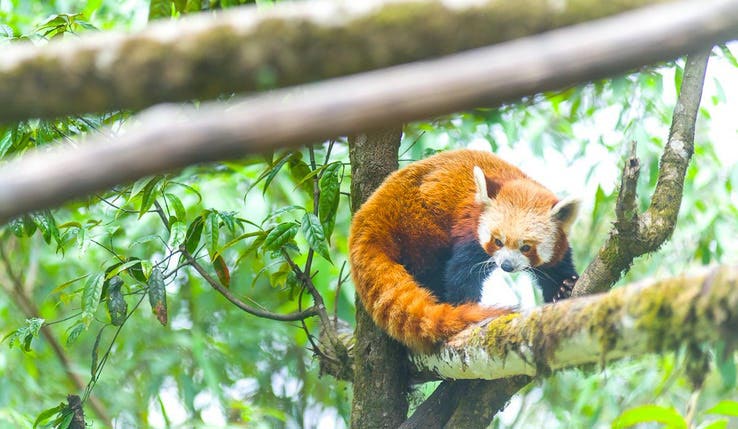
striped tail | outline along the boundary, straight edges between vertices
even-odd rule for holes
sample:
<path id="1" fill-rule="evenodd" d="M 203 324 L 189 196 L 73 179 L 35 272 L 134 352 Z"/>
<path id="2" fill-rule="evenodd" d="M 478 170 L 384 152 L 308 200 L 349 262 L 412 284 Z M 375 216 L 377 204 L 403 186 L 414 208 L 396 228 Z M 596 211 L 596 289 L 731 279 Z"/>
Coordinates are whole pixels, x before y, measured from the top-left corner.
<path id="1" fill-rule="evenodd" d="M 350 259 L 355 287 L 364 306 L 376 324 L 391 336 L 417 352 L 430 352 L 436 349 L 439 345 L 471 324 L 509 313 L 508 309 L 481 306 L 475 303 L 469 303 L 458 306 L 439 302 L 431 292 L 417 283 L 402 265 L 391 258 L 385 251 L 394 244 L 380 242 L 374 238 L 352 235 L 350 241 Z"/>

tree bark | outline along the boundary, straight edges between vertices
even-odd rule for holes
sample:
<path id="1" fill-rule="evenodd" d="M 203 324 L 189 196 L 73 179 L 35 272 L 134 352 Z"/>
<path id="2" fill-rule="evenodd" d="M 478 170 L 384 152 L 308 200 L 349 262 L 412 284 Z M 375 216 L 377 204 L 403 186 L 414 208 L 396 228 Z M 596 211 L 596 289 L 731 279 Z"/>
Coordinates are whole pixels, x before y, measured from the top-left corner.
<path id="1" fill-rule="evenodd" d="M 735 322 L 738 318 L 738 268 L 730 266 L 708 268 L 697 274 L 660 280 L 652 284 L 642 282 L 619 288 L 606 293 L 567 300 L 534 309 L 524 314 L 514 314 L 496 319 L 486 324 L 471 327 L 451 339 L 438 353 L 426 355 L 412 355 L 411 360 L 421 372 L 427 372 L 436 377 L 458 379 L 496 379 L 520 375 L 545 375 L 556 369 L 602 363 L 610 360 L 667 350 L 676 350 L 685 343 L 694 344 L 719 341 L 731 342 L 738 339 Z"/>
<path id="2" fill-rule="evenodd" d="M 692 3 L 668 5 L 671 9 L 651 8 L 593 23 L 565 29 L 424 63 L 413 64 L 309 86 L 291 91 L 276 91 L 266 96 L 253 98 L 240 106 L 204 105 L 198 110 L 184 110 L 172 107 L 160 107 L 141 116 L 137 127 L 117 138 L 117 144 L 109 144 L 109 138 L 94 136 L 72 148 L 30 153 L 0 169 L 0 224 L 21 213 L 54 205 L 145 176 L 198 163 L 240 156 L 363 131 L 475 107 L 493 105 L 540 91 L 549 90 L 627 70 L 631 67 L 670 58 L 682 51 L 733 37 L 738 30 L 738 3 L 717 0 L 696 5 Z M 638 39 L 644 34 L 621 30 L 640 27 L 649 29 L 645 39 Z M 674 34 L 690 34 L 675 38 Z"/>
<path id="3" fill-rule="evenodd" d="M 406 418 L 408 409 L 407 395 L 409 383 L 406 351 L 403 346 L 389 337 L 375 325 L 357 297 L 356 304 L 356 323 L 354 356 L 353 400 L 351 414 L 351 428 L 358 429 L 397 428 Z M 349 143 L 352 178 L 351 187 L 352 212 L 357 210 L 361 205 L 381 183 L 386 176 L 398 168 L 398 152 L 402 131 L 401 127 L 351 137 Z"/>
<path id="4" fill-rule="evenodd" d="M 364 0 L 360 2 L 317 1 L 279 4 L 267 10 L 246 7 L 182 18 L 176 21 L 159 22 L 136 34 L 106 33 L 89 33 L 77 39 L 57 41 L 38 47 L 26 42 L 4 47 L 0 65 L 0 121 L 16 121 L 32 117 L 47 117 L 122 109 L 138 109 L 162 102 L 212 98 L 224 93 L 257 91 L 303 83 L 430 58 L 491 44 L 609 15 L 652 3 L 658 0 L 613 0 L 603 3 L 585 0 L 558 2 L 543 0 L 519 0 L 514 2 L 453 0 Z"/>

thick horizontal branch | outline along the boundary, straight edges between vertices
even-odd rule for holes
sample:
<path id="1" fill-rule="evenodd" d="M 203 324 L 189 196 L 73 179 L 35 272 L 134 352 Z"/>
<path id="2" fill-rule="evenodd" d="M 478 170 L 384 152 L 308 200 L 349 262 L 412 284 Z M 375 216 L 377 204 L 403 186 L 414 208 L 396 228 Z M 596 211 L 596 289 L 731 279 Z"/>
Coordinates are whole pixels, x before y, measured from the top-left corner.
<path id="1" fill-rule="evenodd" d="M 138 109 L 162 102 L 211 98 L 224 93 L 252 91 L 298 84 L 450 54 L 605 16 L 661 0 L 611 0 L 603 4 L 590 1 L 521 0 L 514 2 L 483 0 L 345 0 L 337 1 L 285 2 L 271 8 L 242 7 L 213 14 L 195 15 L 175 21 L 157 23 L 136 34 L 92 33 L 75 40 L 67 39 L 36 48 L 30 43 L 4 46 L 0 66 L 0 121 L 12 121 L 35 117 L 49 117 L 79 113 L 108 111 L 121 108 Z"/>
<path id="2" fill-rule="evenodd" d="M 701 46 L 728 40 L 738 34 L 738 1 L 715 0 L 657 6 L 597 21 L 422 63 L 416 63 L 255 97 L 237 106 L 207 105 L 198 110 L 167 106 L 153 109 L 139 117 L 136 126 L 119 136 L 114 144 L 97 135 L 74 147 L 31 153 L 0 168 L 0 224 L 24 212 L 51 206 L 145 176 L 197 163 L 241 156 L 359 132 L 481 106 L 491 106 L 537 92 L 554 89 L 628 70 L 633 67 L 672 58 Z"/>
<path id="3" fill-rule="evenodd" d="M 676 349 L 686 343 L 696 344 L 721 340 L 734 341 L 738 339 L 738 331 L 735 324 L 738 319 L 738 267 L 723 266 L 696 275 L 671 278 L 648 285 L 643 283 L 616 289 L 606 294 L 577 298 L 538 308 L 526 314 L 515 314 L 494 320 L 485 325 L 470 328 L 455 337 L 437 354 L 412 356 L 413 362 L 420 370 L 443 378 L 466 379 L 496 379 L 519 375 L 534 375 L 545 374 L 555 369 L 603 362 L 624 357 Z"/>

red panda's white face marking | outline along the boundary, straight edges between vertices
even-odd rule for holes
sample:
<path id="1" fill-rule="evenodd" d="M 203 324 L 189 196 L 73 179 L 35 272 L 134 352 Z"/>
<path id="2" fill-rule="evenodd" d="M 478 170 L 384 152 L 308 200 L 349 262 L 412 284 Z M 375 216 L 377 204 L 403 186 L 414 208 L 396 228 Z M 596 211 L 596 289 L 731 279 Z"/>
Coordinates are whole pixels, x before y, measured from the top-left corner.
<path id="1" fill-rule="evenodd" d="M 520 271 L 528 268 L 542 265 L 552 261 L 561 231 L 566 234 L 576 215 L 578 202 L 572 199 L 565 199 L 555 203 L 555 196 L 544 190 L 538 185 L 531 188 L 529 180 L 513 180 L 498 188 L 493 198 L 487 194 L 487 180 L 480 168 L 474 167 L 474 176 L 476 187 L 475 200 L 484 206 L 479 221 L 477 233 L 480 244 L 491 256 L 497 266 L 508 272 Z"/>

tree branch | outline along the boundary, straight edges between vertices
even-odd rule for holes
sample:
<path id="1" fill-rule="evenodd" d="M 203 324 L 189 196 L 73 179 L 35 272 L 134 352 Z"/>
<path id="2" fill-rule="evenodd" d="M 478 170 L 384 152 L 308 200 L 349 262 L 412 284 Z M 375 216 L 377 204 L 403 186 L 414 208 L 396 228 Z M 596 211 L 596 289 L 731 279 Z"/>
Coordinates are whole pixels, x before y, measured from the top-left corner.
<path id="1" fill-rule="evenodd" d="M 652 196 L 651 204 L 645 213 L 639 214 L 635 205 L 635 186 L 638 176 L 638 162 L 633 149 L 630 158 L 624 167 L 621 188 L 616 211 L 617 221 L 607 240 L 600 249 L 597 256 L 588 266 L 574 288 L 573 295 L 578 296 L 604 291 L 616 282 L 632 263 L 633 259 L 643 254 L 657 250 L 670 236 L 674 229 L 681 202 L 685 176 L 694 148 L 694 131 L 710 50 L 688 56 L 686 64 L 680 93 L 675 108 L 669 137 L 660 161 L 658 181 Z"/>
<path id="2" fill-rule="evenodd" d="M 255 91 L 298 84 L 435 57 L 598 18 L 659 1 L 655 0 L 612 0 L 593 8 L 589 2 L 552 2 L 544 0 L 525 0 L 512 4 L 496 1 L 441 0 L 365 0 L 361 2 L 317 1 L 279 4 L 270 9 L 236 8 L 214 14 L 192 15 L 175 21 L 158 22 L 135 34 L 95 32 L 72 40 L 53 41 L 38 48 L 27 42 L 4 46 L 0 69 L 0 121 L 14 121 L 35 117 L 47 117 L 122 109 L 138 109 L 162 102 L 212 98 L 223 93 Z"/>
<path id="3" fill-rule="evenodd" d="M 0 224 L 21 213 L 54 205 L 145 176 L 198 163 L 231 158 L 368 130 L 484 105 L 493 105 L 539 91 L 549 90 L 627 70 L 633 67 L 666 59 L 699 47 L 733 38 L 738 32 L 738 1 L 714 0 L 703 2 L 688 2 L 649 8 L 598 21 L 423 63 L 412 64 L 317 84 L 291 91 L 284 90 L 251 99 L 237 106 L 205 105 L 196 110 L 161 106 L 139 117 L 138 126 L 118 137 L 113 145 L 103 136 L 90 137 L 73 148 L 29 152 L 20 160 L 12 161 L 0 169 Z M 680 33 L 690 37 L 676 37 Z"/>
<path id="4" fill-rule="evenodd" d="M 734 324 L 738 314 L 738 267 L 722 266 L 697 274 L 661 280 L 651 284 L 643 282 L 616 289 L 608 293 L 572 299 L 541 307 L 524 314 L 516 314 L 496 319 L 480 326 L 471 327 L 450 340 L 437 354 L 410 356 L 413 362 L 424 374 L 457 379 L 496 379 L 519 375 L 545 375 L 556 369 L 598 363 L 629 356 L 676 349 L 687 342 L 696 343 L 738 339 Z"/>
<path id="5" fill-rule="evenodd" d="M 225 287 L 212 277 L 182 245 L 180 250 L 187 261 L 206 281 L 212 287 L 238 308 L 248 313 L 258 317 L 279 321 L 296 321 L 317 315 L 319 310 L 315 307 L 311 307 L 304 310 L 287 314 L 279 314 L 260 309 L 250 306 L 242 301 L 234 295 Z"/>

